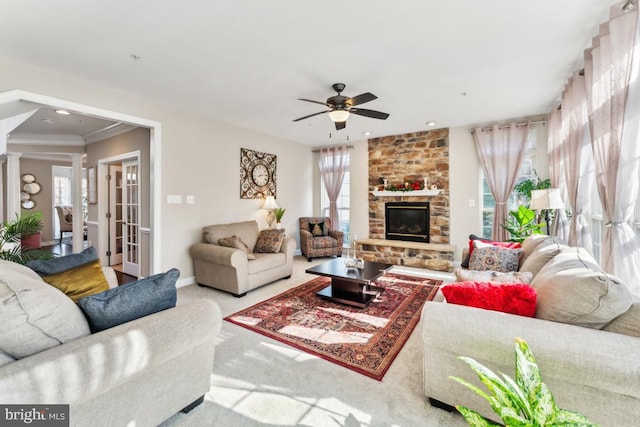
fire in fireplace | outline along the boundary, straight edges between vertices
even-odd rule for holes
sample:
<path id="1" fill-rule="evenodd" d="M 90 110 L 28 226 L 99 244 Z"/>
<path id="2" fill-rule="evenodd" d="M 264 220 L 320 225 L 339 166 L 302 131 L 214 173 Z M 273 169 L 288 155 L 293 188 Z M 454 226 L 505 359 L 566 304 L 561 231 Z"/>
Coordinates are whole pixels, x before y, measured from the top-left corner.
<path id="1" fill-rule="evenodd" d="M 429 202 L 389 202 L 385 204 L 385 238 L 391 240 L 413 241 L 427 243 L 430 241 L 430 213 Z"/>

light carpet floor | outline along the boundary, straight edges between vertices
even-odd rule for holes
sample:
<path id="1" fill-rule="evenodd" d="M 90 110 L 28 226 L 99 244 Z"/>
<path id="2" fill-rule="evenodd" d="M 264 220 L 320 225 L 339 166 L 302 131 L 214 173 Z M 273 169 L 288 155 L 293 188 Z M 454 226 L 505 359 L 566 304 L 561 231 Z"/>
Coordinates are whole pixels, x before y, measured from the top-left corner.
<path id="1" fill-rule="evenodd" d="M 381 382 L 372 379 L 223 320 L 222 330 L 217 339 L 214 365 L 211 377 L 211 387 L 202 404 L 187 414 L 178 413 L 161 425 L 165 427 L 188 426 L 244 427 L 249 426 L 372 427 L 418 427 L 445 426 L 460 427 L 468 425 L 457 412 L 450 413 L 430 406 L 422 390 L 422 356 L 419 324 Z M 328 259 L 319 259 L 309 263 L 304 257 L 295 257 L 293 277 L 261 287 L 248 293 L 245 297 L 237 298 L 223 292 L 193 285 L 178 289 L 178 303 L 192 299 L 211 298 L 220 305 L 223 317 L 271 297 L 316 277 L 303 271 Z M 451 387 L 458 386 L 452 380 Z"/>

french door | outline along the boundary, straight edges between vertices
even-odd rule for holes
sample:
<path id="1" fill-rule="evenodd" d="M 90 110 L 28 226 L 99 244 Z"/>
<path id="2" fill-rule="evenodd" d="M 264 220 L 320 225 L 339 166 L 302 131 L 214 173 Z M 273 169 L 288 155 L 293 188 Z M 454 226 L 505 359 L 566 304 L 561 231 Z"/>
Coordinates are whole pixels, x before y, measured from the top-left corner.
<path id="1" fill-rule="evenodd" d="M 122 162 L 122 187 L 123 241 L 123 271 L 127 274 L 137 277 L 140 276 L 140 191 L 139 161 Z"/>
<path id="2" fill-rule="evenodd" d="M 122 167 L 117 164 L 109 164 L 109 210 L 108 214 L 109 222 L 109 265 L 117 265 L 123 263 L 123 212 L 122 171 Z"/>

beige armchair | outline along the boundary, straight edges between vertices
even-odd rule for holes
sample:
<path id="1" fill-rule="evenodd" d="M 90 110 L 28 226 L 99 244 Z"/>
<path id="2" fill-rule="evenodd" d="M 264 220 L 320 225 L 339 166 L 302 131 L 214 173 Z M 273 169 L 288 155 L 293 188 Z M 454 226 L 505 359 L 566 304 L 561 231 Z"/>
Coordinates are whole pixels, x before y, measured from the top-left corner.
<path id="1" fill-rule="evenodd" d="M 55 206 L 57 213 L 59 223 L 60 235 L 59 243 L 62 244 L 63 233 L 73 233 L 73 206 Z M 83 227 L 83 236 L 87 228 L 85 224 Z"/>
<path id="2" fill-rule="evenodd" d="M 302 254 L 310 261 L 315 257 L 342 256 L 344 232 L 331 228 L 331 221 L 329 217 L 299 217 L 300 241 Z"/>

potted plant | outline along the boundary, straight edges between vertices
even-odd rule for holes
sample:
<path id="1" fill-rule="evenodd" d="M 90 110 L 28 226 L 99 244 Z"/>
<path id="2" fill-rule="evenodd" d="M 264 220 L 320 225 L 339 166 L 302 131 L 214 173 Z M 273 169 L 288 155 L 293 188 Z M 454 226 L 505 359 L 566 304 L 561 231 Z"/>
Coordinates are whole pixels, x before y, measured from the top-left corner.
<path id="1" fill-rule="evenodd" d="M 550 179 L 540 180 L 536 170 L 534 168 L 533 172 L 535 177 L 526 179 L 522 181 L 515 185 L 514 190 L 518 195 L 521 201 L 528 206 L 530 202 L 531 198 L 531 194 L 532 190 L 547 189 L 551 187 Z"/>
<path id="2" fill-rule="evenodd" d="M 556 426 L 596 427 L 586 417 L 580 414 L 557 407 L 551 392 L 541 378 L 540 371 L 535 359 L 526 342 L 520 338 L 516 338 L 515 348 L 516 356 L 516 376 L 515 380 L 501 372 L 499 376 L 472 358 L 462 356 L 458 358 L 470 366 L 478 375 L 481 381 L 486 387 L 489 393 L 459 377 L 449 377 L 466 386 L 488 401 L 495 413 L 499 415 L 505 426 L 524 426 L 533 427 Z M 498 426 L 478 413 L 463 406 L 457 405 L 456 409 L 461 413 L 470 426 L 479 427 Z"/>
<path id="3" fill-rule="evenodd" d="M 536 223 L 536 215 L 534 211 L 523 205 L 521 205 L 517 210 L 509 212 L 509 216 L 501 226 L 511 234 L 509 241 L 518 242 L 522 242 L 528 236 L 534 234 L 542 234 L 541 228 L 545 225 L 540 223 Z"/>
<path id="4" fill-rule="evenodd" d="M 32 248 L 22 244 L 23 240 L 36 233 L 40 233 L 43 227 L 42 222 L 42 212 L 37 211 L 17 216 L 15 220 L 8 222 L 3 222 L 0 227 L 0 259 L 16 262 L 22 264 L 26 264 L 29 260 L 40 259 L 44 260 L 53 258 L 55 256 L 52 252 L 38 248 Z"/>
<path id="5" fill-rule="evenodd" d="M 281 221 L 286 209 L 278 207 L 279 208 L 274 209 L 274 215 L 276 219 L 276 228 L 279 229 L 281 228 Z"/>

